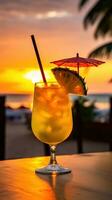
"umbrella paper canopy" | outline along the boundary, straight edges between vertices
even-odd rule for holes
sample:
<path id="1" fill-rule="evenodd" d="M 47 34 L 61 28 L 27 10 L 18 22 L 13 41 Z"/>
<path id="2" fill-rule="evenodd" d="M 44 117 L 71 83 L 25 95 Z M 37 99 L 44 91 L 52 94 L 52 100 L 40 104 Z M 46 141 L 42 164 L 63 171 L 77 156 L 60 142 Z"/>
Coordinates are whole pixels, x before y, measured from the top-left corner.
<path id="1" fill-rule="evenodd" d="M 58 66 L 73 67 L 77 67 L 79 73 L 79 67 L 90 67 L 94 66 L 98 67 L 97 66 L 102 64 L 105 63 L 105 62 L 94 59 L 89 58 L 85 58 L 79 57 L 79 56 L 78 52 L 76 57 L 67 58 L 55 61 L 53 61 L 50 63 L 56 64 Z"/>

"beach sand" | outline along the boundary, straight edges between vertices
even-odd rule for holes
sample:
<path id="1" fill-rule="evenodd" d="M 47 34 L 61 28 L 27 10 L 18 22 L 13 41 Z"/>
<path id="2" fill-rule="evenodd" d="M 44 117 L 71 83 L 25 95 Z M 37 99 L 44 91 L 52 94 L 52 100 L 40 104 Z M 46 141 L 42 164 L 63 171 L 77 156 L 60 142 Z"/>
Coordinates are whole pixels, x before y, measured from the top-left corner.
<path id="1" fill-rule="evenodd" d="M 6 159 L 12 159 L 29 157 L 40 156 L 44 156 L 44 145 L 37 139 L 36 139 L 31 130 L 30 131 L 25 123 L 16 122 L 12 121 L 7 121 L 6 126 L 6 153 L 5 155 Z M 85 141 L 83 143 L 84 153 L 93 152 L 108 151 L 109 149 L 109 147 L 108 143 L 88 141 L 83 140 Z M 57 155 L 70 154 L 76 154 L 77 152 L 77 144 L 75 140 L 68 140 L 62 143 L 57 146 Z"/>

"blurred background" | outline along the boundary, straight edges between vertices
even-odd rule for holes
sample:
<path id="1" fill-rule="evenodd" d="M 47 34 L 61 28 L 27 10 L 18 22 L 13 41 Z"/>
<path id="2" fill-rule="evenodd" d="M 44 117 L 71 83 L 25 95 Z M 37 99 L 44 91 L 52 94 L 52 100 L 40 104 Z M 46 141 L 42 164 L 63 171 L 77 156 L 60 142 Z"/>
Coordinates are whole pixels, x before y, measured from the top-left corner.
<path id="1" fill-rule="evenodd" d="M 54 0 L 46 0 L 30 1 L 28 0 L 12 1 L 5 0 L 0 2 L 0 27 L 1 25 L 0 35 L 0 104 L 0 159 L 6 159 L 43 155 L 46 153 L 44 145 L 35 138 L 32 133 L 30 124 L 34 83 L 42 80 L 35 54 L 32 44 L 30 35 L 34 34 L 36 39 L 42 62 L 45 72 L 47 80 L 50 81 L 54 80 L 53 74 L 51 72 L 52 64 L 51 66 L 50 61 L 76 56 L 77 51 L 81 57 L 92 57 L 101 60 L 106 62 L 99 67 L 81 68 L 80 73 L 86 80 L 88 91 L 88 95 L 86 98 L 78 100 L 78 108 L 80 109 L 81 119 L 73 112 L 74 128 L 69 139 L 61 144 L 57 149 L 58 154 L 69 154 L 84 152 L 92 152 L 112 150 L 112 41 L 112 16 L 111 12 L 112 6 L 112 2 L 103 0 L 63 0 L 58 1 Z M 78 119 L 82 125 L 82 130 L 79 130 L 78 123 L 77 124 Z M 76 101 L 75 97 L 71 100 Z M 75 124 L 77 128 L 75 132 Z"/>

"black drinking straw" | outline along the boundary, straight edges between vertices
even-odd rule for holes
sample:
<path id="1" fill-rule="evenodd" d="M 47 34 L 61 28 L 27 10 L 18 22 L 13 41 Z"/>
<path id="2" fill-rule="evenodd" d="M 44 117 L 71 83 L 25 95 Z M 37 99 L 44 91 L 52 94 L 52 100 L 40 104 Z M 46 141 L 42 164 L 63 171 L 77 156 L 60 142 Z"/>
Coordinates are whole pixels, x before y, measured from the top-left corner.
<path id="1" fill-rule="evenodd" d="M 36 56 L 40 69 L 43 80 L 43 81 L 45 84 L 46 86 L 47 84 L 46 77 L 45 76 L 43 68 L 40 57 L 39 52 L 37 48 L 37 47 L 34 35 L 31 35 L 31 37 L 34 49 L 35 50 Z"/>

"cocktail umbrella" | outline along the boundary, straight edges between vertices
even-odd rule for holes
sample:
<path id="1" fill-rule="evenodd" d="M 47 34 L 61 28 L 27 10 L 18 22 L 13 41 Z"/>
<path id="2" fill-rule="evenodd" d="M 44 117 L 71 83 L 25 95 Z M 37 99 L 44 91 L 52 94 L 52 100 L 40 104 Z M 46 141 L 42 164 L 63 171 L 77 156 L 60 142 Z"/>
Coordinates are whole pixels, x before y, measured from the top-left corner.
<path id="1" fill-rule="evenodd" d="M 104 63 L 105 63 L 105 62 L 90 58 L 87 58 L 79 57 L 79 53 L 77 53 L 76 57 L 67 58 L 55 61 L 53 61 L 50 63 L 56 64 L 58 66 L 72 67 L 76 67 L 78 72 L 79 75 L 79 68 L 82 67 L 91 67 L 96 66 L 96 67 Z"/>

